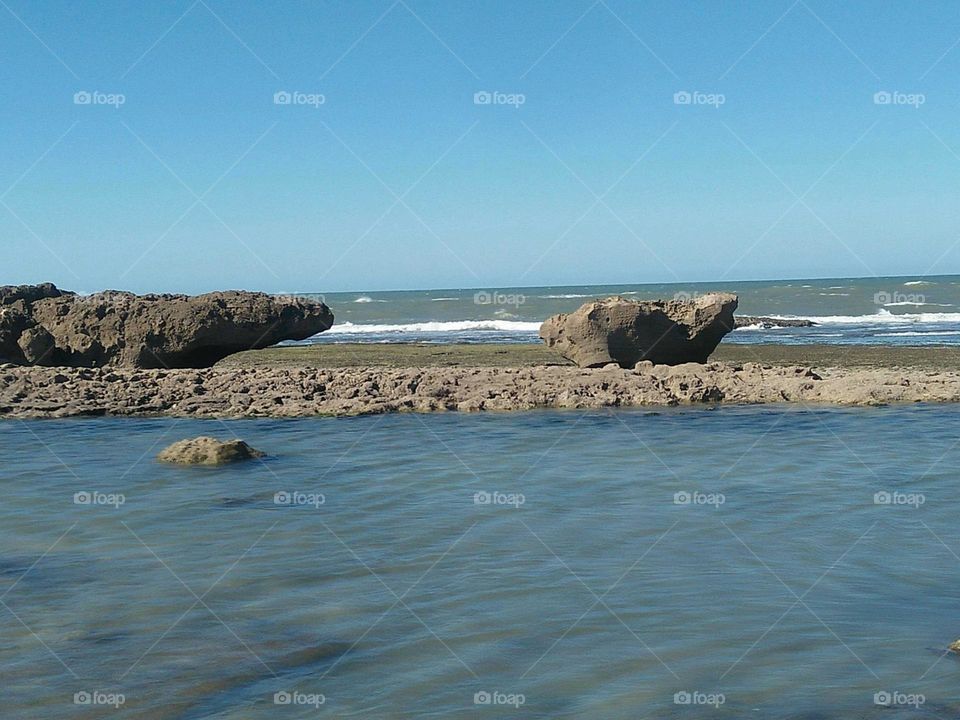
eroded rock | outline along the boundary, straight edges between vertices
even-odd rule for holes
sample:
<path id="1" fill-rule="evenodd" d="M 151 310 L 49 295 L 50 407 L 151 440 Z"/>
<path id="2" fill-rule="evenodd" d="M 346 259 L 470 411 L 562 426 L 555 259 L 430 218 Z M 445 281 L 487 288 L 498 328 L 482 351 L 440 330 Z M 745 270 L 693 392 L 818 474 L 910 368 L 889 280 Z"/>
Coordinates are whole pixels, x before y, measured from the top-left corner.
<path id="1" fill-rule="evenodd" d="M 581 367 L 602 367 L 612 362 L 624 368 L 633 368 L 638 362 L 647 360 L 657 364 L 674 365 L 690 362 L 705 363 L 722 338 L 736 326 L 733 314 L 737 306 L 737 296 L 729 293 L 714 293 L 699 297 L 691 301 L 677 300 L 640 301 L 616 297 L 586 303 L 573 313 L 556 315 L 546 320 L 540 328 L 540 336 L 547 344 Z"/>
<path id="2" fill-rule="evenodd" d="M 0 360 L 27 365 L 93 367 L 110 365 L 144 368 L 205 368 L 234 353 L 267 347 L 285 340 L 302 340 L 329 329 L 335 318 L 325 303 L 294 297 L 276 297 L 260 293 L 236 291 L 218 292 L 197 296 L 175 295 L 143 295 L 113 291 L 82 297 L 47 284 L 39 286 L 0 287 Z"/>

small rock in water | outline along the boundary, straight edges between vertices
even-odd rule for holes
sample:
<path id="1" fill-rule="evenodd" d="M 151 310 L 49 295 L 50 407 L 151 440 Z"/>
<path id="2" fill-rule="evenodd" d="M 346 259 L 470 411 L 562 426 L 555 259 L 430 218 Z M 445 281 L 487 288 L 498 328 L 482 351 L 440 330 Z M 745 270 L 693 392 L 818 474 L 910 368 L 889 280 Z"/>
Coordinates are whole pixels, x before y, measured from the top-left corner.
<path id="1" fill-rule="evenodd" d="M 960 638 L 952 643 L 948 646 L 948 650 L 956 653 L 960 653 Z"/>
<path id="2" fill-rule="evenodd" d="M 218 465 L 264 457 L 265 453 L 251 447 L 241 440 L 221 441 L 211 437 L 202 436 L 196 438 L 183 440 L 173 444 L 161 452 L 156 459 L 163 462 L 192 465 Z"/>

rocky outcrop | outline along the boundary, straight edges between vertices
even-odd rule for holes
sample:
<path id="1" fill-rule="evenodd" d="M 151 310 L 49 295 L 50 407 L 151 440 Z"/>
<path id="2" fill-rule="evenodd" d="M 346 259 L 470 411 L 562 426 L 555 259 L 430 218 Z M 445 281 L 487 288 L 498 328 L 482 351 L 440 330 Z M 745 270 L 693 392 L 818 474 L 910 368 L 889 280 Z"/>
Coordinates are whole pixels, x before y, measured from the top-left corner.
<path id="1" fill-rule="evenodd" d="M 230 291 L 197 296 L 175 295 L 137 295 L 113 290 L 85 297 L 62 291 L 49 284 L 41 286 L 0 287 L 0 361 L 31 365 L 83 367 L 122 366 L 145 368 L 205 368 L 238 351 L 268 347 L 284 340 L 302 340 L 332 327 L 334 318 L 328 307 L 320 302 L 292 297 L 279 298 L 261 293 Z"/>
<path id="2" fill-rule="evenodd" d="M 691 301 L 677 300 L 639 301 L 616 297 L 586 303 L 573 313 L 556 315 L 546 320 L 540 328 L 540 337 L 552 348 L 581 367 L 600 367 L 612 363 L 629 369 L 644 359 L 657 364 L 673 365 L 690 362 L 704 363 L 725 335 L 735 328 L 734 313 L 737 306 L 737 296 L 729 293 L 715 293 L 699 297 Z"/>
<path id="3" fill-rule="evenodd" d="M 3 418 L 48 418 L 86 416 L 165 416 L 207 418 L 304 417 L 445 411 L 503 411 L 541 408 L 574 409 L 683 405 L 706 403 L 780 403 L 862 405 L 925 402 L 960 402 L 960 372 L 949 370 L 932 372 L 924 368 L 810 368 L 806 366 L 774 366 L 757 363 L 711 363 L 670 366 L 643 362 L 630 371 L 615 366 L 590 370 L 558 365 L 517 368 L 477 367 L 382 368 L 364 367 L 307 368 L 216 368 L 197 370 L 141 370 L 122 368 L 56 368 L 0 366 L 0 424 Z"/>
<path id="4" fill-rule="evenodd" d="M 759 326 L 765 329 L 774 328 L 802 328 L 813 327 L 818 324 L 808 319 L 792 318 L 775 318 L 759 316 L 737 316 L 735 319 L 735 328 Z"/>
<path id="5" fill-rule="evenodd" d="M 212 437 L 203 436 L 195 438 L 182 440 L 168 447 L 159 454 L 157 458 L 161 462 L 190 465 L 219 465 L 264 457 L 265 453 L 251 447 L 242 440 L 220 441 Z"/>

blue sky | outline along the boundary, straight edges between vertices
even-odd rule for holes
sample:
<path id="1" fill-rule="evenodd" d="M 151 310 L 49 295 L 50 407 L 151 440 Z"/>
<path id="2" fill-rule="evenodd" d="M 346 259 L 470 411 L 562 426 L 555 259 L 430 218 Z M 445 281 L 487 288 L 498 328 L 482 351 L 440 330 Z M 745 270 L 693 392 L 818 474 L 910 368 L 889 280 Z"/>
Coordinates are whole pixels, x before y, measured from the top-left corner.
<path id="1" fill-rule="evenodd" d="M 4 240 L 3 284 L 49 280 L 75 290 L 200 291 L 233 287 L 277 291 L 323 291 L 960 273 L 960 92 L 960 21 L 955 2 L 780 0 L 721 2 L 386 0 L 242 2 L 207 0 L 150 3 L 5 0 L 0 8 L 0 231 Z M 274 103 L 279 91 L 302 93 L 290 104 Z"/>

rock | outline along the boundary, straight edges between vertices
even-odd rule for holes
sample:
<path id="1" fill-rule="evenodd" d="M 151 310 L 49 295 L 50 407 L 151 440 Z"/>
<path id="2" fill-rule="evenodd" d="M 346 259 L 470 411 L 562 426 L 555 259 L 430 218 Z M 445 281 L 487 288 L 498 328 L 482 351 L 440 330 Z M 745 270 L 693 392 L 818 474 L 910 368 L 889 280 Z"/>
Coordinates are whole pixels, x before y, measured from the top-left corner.
<path id="1" fill-rule="evenodd" d="M 956 640 L 948 646 L 948 650 L 955 653 L 960 653 L 960 640 Z"/>
<path id="2" fill-rule="evenodd" d="M 639 301 L 616 297 L 586 303 L 573 313 L 557 315 L 547 319 L 540 328 L 540 336 L 547 344 L 581 367 L 601 367 L 613 361 L 624 368 L 633 368 L 638 362 L 647 360 L 655 364 L 674 365 L 689 362 L 704 363 L 723 337 L 734 328 L 734 311 L 737 306 L 737 296 L 727 293 L 713 293 L 690 301 L 676 300 Z"/>
<path id="3" fill-rule="evenodd" d="M 773 328 L 808 327 L 813 327 L 818 324 L 807 319 L 792 318 L 788 319 L 753 316 L 739 316 L 735 318 L 735 328 L 739 328 L 759 325 L 766 329 Z"/>
<path id="4" fill-rule="evenodd" d="M 0 287 L 0 361 L 51 366 L 96 367 L 108 365 L 147 368 L 205 368 L 233 353 L 267 347 L 285 340 L 301 340 L 331 328 L 334 316 L 324 303 L 293 297 L 279 298 L 260 293 L 232 291 L 195 296 L 177 295 L 144 295 L 112 291 L 81 297 L 48 284 L 39 286 Z"/>
<path id="5" fill-rule="evenodd" d="M 192 439 L 186 439 L 169 446 L 158 455 L 157 459 L 162 462 L 191 465 L 219 465 L 264 457 L 265 453 L 251 447 L 241 440 L 221 441 L 211 437 L 202 436 Z"/>

